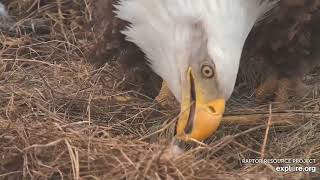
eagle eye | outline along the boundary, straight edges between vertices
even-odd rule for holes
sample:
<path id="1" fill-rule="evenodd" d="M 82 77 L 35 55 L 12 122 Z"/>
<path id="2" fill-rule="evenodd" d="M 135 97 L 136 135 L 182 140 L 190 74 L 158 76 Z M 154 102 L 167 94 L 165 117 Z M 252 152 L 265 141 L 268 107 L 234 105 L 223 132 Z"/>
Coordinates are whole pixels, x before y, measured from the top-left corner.
<path id="1" fill-rule="evenodd" d="M 205 64 L 206 65 L 202 65 L 201 70 L 202 76 L 205 78 L 213 78 L 215 73 L 214 72 L 214 68 L 212 66 Z"/>

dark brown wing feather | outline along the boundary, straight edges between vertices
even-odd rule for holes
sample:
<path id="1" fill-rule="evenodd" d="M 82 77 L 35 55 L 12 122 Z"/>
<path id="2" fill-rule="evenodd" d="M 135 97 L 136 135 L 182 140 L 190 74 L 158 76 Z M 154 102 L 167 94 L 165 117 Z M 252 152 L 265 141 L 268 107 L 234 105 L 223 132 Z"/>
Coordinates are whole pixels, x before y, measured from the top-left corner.
<path id="1" fill-rule="evenodd" d="M 118 2 L 115 0 L 94 0 L 90 5 L 92 13 L 92 19 L 91 26 L 94 36 L 95 42 L 91 50 L 90 59 L 93 63 L 103 64 L 108 61 L 112 60 L 117 57 L 121 54 L 122 49 L 127 46 L 128 42 L 126 42 L 124 36 L 119 32 L 126 27 L 127 23 L 115 17 L 113 5 Z"/>
<path id="2" fill-rule="evenodd" d="M 290 79 L 301 78 L 307 73 L 320 63 L 320 53 L 319 55 L 320 46 L 319 15 L 320 11 L 319 8 L 320 0 L 282 0 L 278 8 L 273 13 L 272 19 L 262 23 L 253 29 L 246 43 L 241 63 L 239 79 L 248 81 L 252 84 L 258 85 L 266 79 L 269 75 L 276 73 L 279 79 L 286 78 Z"/>
<path id="3" fill-rule="evenodd" d="M 113 11 L 115 10 L 113 5 L 117 3 L 117 0 L 96 0 L 91 2 L 90 6 L 92 10 L 92 22 L 90 28 L 92 28 L 94 38 L 94 42 L 89 51 L 88 59 L 92 62 L 99 66 L 104 64 L 108 62 L 119 62 L 121 70 L 126 74 L 127 80 L 134 84 L 138 85 L 142 85 L 143 89 L 145 89 L 144 93 L 152 97 L 156 95 L 160 87 L 161 81 L 159 77 L 155 74 L 147 64 L 144 53 L 134 44 L 125 40 L 125 36 L 119 32 L 125 28 L 130 24 L 115 17 L 115 13 Z"/>

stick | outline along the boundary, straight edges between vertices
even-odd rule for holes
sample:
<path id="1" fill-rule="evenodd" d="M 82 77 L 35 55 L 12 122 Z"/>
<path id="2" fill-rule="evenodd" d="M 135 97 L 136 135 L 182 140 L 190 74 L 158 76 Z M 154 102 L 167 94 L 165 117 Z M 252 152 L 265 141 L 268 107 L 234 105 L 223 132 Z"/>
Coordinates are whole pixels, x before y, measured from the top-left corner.
<path id="1" fill-rule="evenodd" d="M 266 146 L 269 133 L 270 125 L 271 127 L 272 113 L 272 107 L 270 103 L 269 108 L 269 116 L 267 126 L 265 133 L 265 135 L 263 143 L 261 150 L 261 159 L 264 159 L 265 153 L 265 148 Z"/>
<path id="2" fill-rule="evenodd" d="M 300 113 L 290 112 L 287 112 L 283 113 L 273 113 L 272 116 L 272 120 L 271 125 L 289 125 L 300 124 L 305 122 L 309 119 L 313 117 L 320 117 L 320 113 Z M 270 115 L 268 114 L 263 113 L 259 114 L 251 114 L 247 113 L 249 114 L 235 115 L 227 115 L 223 118 L 222 123 L 226 125 L 256 125 L 265 124 L 266 120 L 267 119 L 268 119 Z"/>

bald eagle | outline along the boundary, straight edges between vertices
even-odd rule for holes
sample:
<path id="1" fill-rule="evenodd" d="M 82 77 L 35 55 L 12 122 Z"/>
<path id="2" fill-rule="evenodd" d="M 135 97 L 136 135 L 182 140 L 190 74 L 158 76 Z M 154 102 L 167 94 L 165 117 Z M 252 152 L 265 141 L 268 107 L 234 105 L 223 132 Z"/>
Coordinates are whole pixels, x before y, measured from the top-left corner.
<path id="1" fill-rule="evenodd" d="M 95 0 L 94 5 L 93 17 L 96 19 L 94 29 L 99 34 L 97 43 L 90 57 L 96 61 L 101 60 L 115 56 L 129 64 L 134 66 L 138 64 L 142 66 L 146 64 L 158 75 L 163 79 L 165 86 L 174 96 L 180 104 L 180 117 L 177 123 L 176 134 L 177 138 L 187 141 L 194 139 L 202 141 L 215 132 L 219 125 L 225 109 L 225 104 L 232 94 L 239 69 L 241 55 L 248 36 L 255 24 L 264 17 L 274 7 L 280 4 L 278 0 Z M 284 18 L 274 18 L 269 25 L 256 28 L 250 36 L 249 41 L 261 40 L 262 44 L 256 43 L 251 43 L 258 47 L 249 47 L 256 53 L 262 49 L 264 53 L 270 54 L 269 50 L 273 51 L 273 45 L 269 45 L 271 40 L 277 41 L 277 30 L 291 28 L 283 26 L 282 22 Z M 300 57 L 290 62 L 292 66 L 289 70 L 281 67 L 288 62 L 286 61 L 279 63 L 278 58 L 266 58 L 263 68 L 269 66 L 276 72 L 269 75 L 278 79 L 284 77 L 293 79 L 290 73 L 301 70 L 306 64 L 310 66 L 315 65 L 309 61 L 301 61 Z M 281 0 L 280 5 L 284 7 L 294 6 L 294 8 L 288 8 L 295 12 L 298 3 L 292 3 L 288 0 Z M 280 17 L 292 16 L 280 8 Z M 294 16 L 291 26 L 296 27 L 299 17 Z M 245 66 L 242 71 L 250 71 L 251 66 Z M 288 48 L 287 46 L 281 46 L 281 50 Z M 295 73 L 300 78 L 303 73 Z M 256 69 L 261 72 L 266 69 Z M 245 64 L 252 63 L 246 60 Z M 309 13 L 310 9 L 303 11 Z M 291 39 L 293 36 L 285 36 Z M 143 63 L 146 58 L 147 63 Z M 268 80 L 263 84 L 268 84 Z M 276 30 L 271 31 L 272 27 Z"/>
<path id="2" fill-rule="evenodd" d="M 108 43 L 116 41 L 121 50 L 123 43 L 116 40 L 122 36 L 135 47 L 137 51 L 141 50 L 153 71 L 161 77 L 178 102 L 180 102 L 181 111 L 176 130 L 176 138 L 188 141 L 193 139 L 201 141 L 207 138 L 216 131 L 224 113 L 226 101 L 230 98 L 234 88 L 238 72 L 242 50 L 248 35 L 255 24 L 275 5 L 276 1 L 262 0 L 158 0 L 132 0 L 108 1 L 98 0 L 95 4 L 99 6 L 105 3 L 104 8 L 98 8 L 96 13 L 104 23 L 96 30 L 110 29 L 102 33 L 104 37 L 100 43 Z M 103 49 L 97 48 L 94 52 L 102 56 L 118 48 L 108 47 Z M 112 10 L 118 19 L 113 19 Z M 132 59 L 133 64 L 139 62 Z M 114 5 L 114 9 L 109 5 Z M 126 47 L 128 43 L 124 43 Z"/>

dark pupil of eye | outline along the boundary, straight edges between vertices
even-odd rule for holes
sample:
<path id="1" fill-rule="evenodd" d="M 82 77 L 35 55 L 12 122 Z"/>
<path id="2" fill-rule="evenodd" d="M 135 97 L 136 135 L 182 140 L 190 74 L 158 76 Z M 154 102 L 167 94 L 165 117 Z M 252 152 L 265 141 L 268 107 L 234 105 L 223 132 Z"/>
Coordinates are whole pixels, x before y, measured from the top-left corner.
<path id="1" fill-rule="evenodd" d="M 209 66 L 203 66 L 202 71 L 203 75 L 207 78 L 211 78 L 213 75 L 213 69 Z"/>

